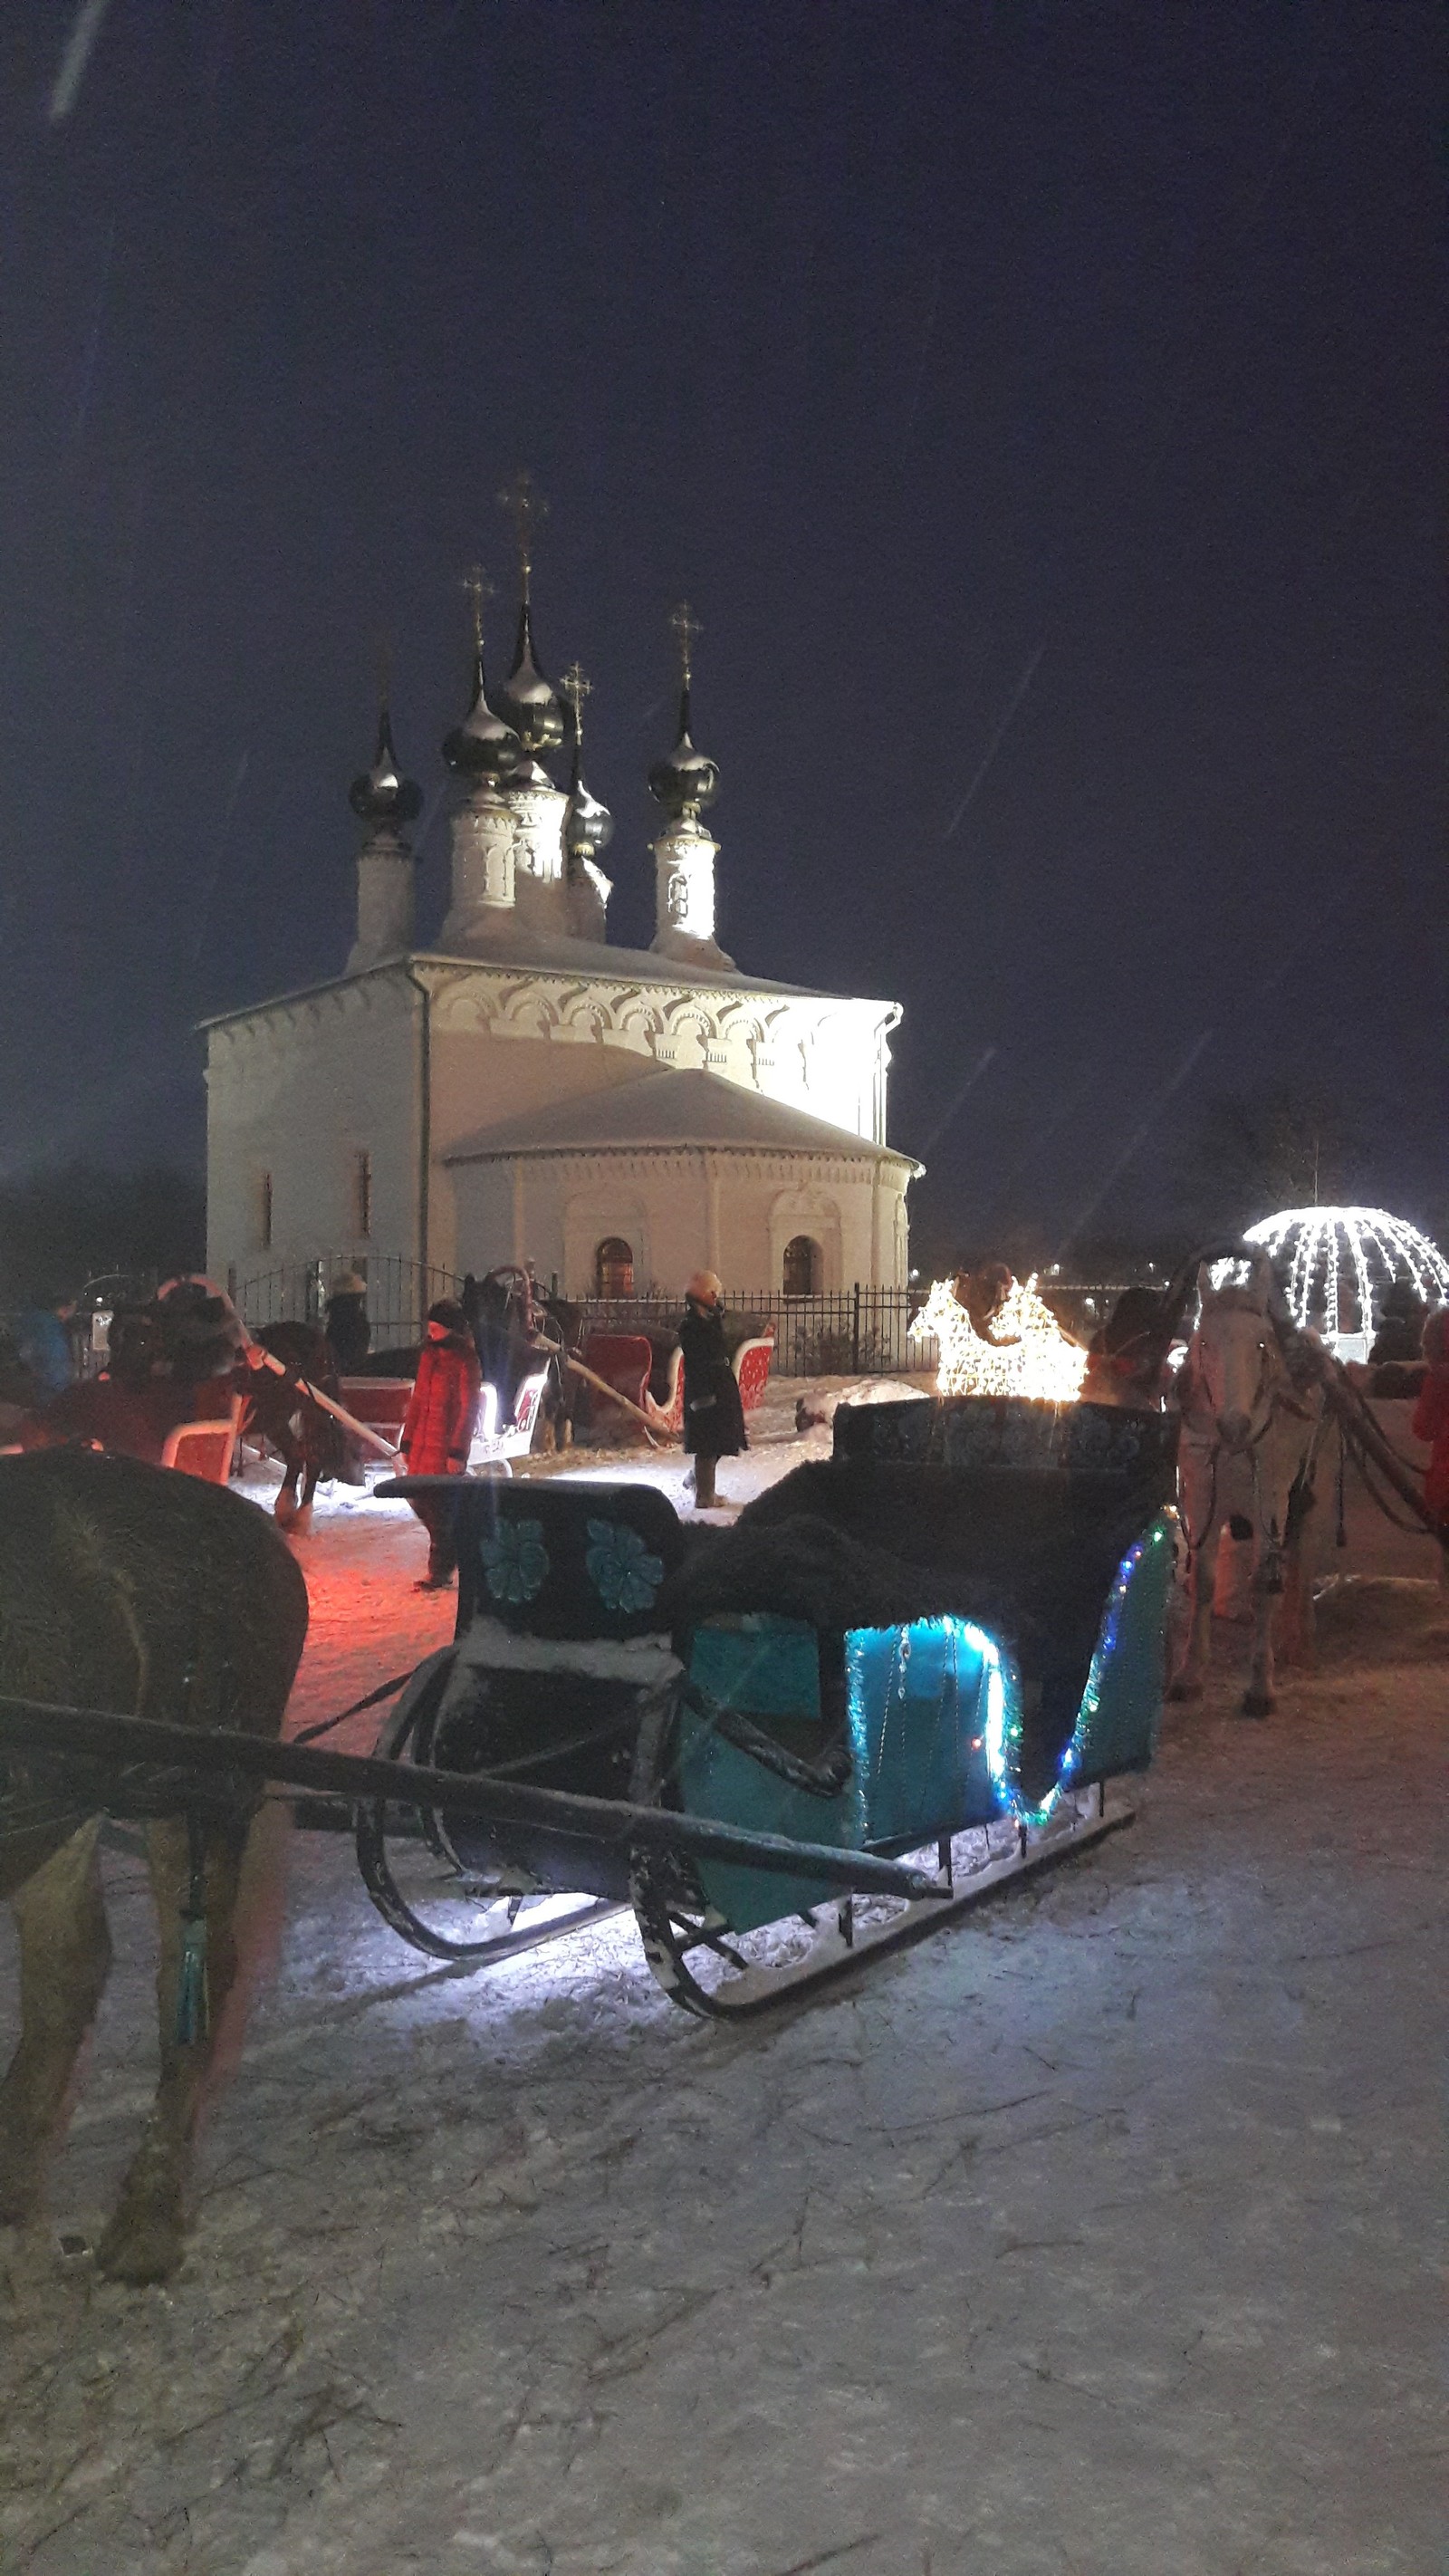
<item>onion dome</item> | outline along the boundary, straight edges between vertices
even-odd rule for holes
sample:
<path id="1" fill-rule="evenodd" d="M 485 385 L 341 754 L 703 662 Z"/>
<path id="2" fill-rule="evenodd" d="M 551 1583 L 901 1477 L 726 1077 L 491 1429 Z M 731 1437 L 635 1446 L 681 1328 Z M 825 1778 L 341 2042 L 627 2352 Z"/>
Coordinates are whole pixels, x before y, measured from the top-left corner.
<path id="1" fill-rule="evenodd" d="M 566 851 L 584 857 L 598 856 L 613 836 L 614 822 L 607 808 L 593 798 L 584 782 L 581 763 L 584 701 L 593 687 L 576 661 L 563 676 L 562 687 L 572 710 L 573 751 L 569 797 L 563 820 L 563 841 Z"/>
<path id="2" fill-rule="evenodd" d="M 717 795 L 719 782 L 716 763 L 695 749 L 690 734 L 690 702 L 693 641 L 702 630 L 686 602 L 674 611 L 669 622 L 678 642 L 681 670 L 679 737 L 671 754 L 651 767 L 647 778 L 651 792 L 676 821 L 696 821 L 700 808 L 711 804 Z"/>
<path id="3" fill-rule="evenodd" d="M 718 793 L 719 779 L 715 761 L 697 751 L 690 736 L 690 690 L 687 683 L 681 691 L 679 737 L 670 755 L 651 766 L 648 775 L 649 790 L 675 820 L 696 819 L 700 809 L 713 803 Z"/>
<path id="4" fill-rule="evenodd" d="M 481 639 L 475 643 L 473 697 L 467 717 L 445 738 L 442 749 L 445 762 L 458 775 L 468 781 L 504 783 L 517 770 L 521 756 L 518 735 L 494 712 L 488 701 Z"/>
<path id="5" fill-rule="evenodd" d="M 388 708 L 385 701 L 380 710 L 376 753 L 371 769 L 355 778 L 349 790 L 349 803 L 356 816 L 370 824 L 404 825 L 416 819 L 423 803 L 420 786 L 400 774 L 393 742 Z"/>
<path id="6" fill-rule="evenodd" d="M 500 692 L 500 707 L 517 734 L 529 767 L 536 768 L 541 757 L 557 750 L 564 740 L 566 715 L 552 686 L 537 664 L 531 631 L 530 603 L 526 591 L 520 607 L 514 667 Z M 533 783 L 549 783 L 540 770 Z"/>

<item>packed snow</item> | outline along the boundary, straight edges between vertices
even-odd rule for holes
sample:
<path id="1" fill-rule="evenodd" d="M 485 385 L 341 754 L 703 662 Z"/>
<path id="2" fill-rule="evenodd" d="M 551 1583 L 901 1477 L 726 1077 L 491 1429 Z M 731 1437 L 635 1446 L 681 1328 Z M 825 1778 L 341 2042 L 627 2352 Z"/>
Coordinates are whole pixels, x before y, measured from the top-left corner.
<path id="1" fill-rule="evenodd" d="M 1244 1638 L 1221 1622 L 1224 1663 L 1204 1709 L 1170 1714 L 1137 1824 L 1075 1863 L 808 2003 L 735 2031 L 691 2023 L 652 1984 L 628 1914 L 481 1975 L 436 1968 L 403 1947 L 369 1908 L 345 1835 L 293 1835 L 279 1961 L 205 2141 L 190 2255 L 173 2287 L 136 2294 L 99 2282 L 89 2253 L 151 2089 L 154 1936 L 133 1834 L 113 1830 L 106 1863 L 118 1960 L 45 2226 L 0 2240 L 0 2564 L 64 2576 L 794 2576 L 839 2567 L 851 2576 L 1421 2576 L 1438 2563 L 1436 2309 L 1426 2262 L 1442 2206 L 1433 2068 L 1442 2033 L 1441 1763 L 1449 1605 L 1408 1540 L 1397 1578 L 1349 1578 L 1326 1603 L 1324 1663 L 1258 1725 L 1234 1714 Z M 405 1505 L 335 1488 L 303 1542 L 314 1620 L 289 1726 L 306 1726 L 447 1639 L 452 1599 L 412 1590 L 427 1544 Z M 783 1389 L 720 1487 L 733 1501 L 830 1443 L 825 1428 L 793 1435 L 793 1389 Z M 569 1462 L 555 1473 L 643 1472 L 682 1500 L 680 1454 Z M 332 1740 L 370 1747 L 375 1714 Z"/>

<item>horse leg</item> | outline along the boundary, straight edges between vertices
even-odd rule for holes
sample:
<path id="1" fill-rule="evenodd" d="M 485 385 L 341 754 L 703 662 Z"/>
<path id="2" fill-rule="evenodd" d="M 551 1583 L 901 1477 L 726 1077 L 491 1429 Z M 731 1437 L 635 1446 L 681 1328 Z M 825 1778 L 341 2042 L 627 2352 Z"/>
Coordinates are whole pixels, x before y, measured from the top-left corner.
<path id="1" fill-rule="evenodd" d="M 1188 1577 L 1189 1614 L 1186 1643 L 1182 1659 L 1170 1685 L 1167 1697 L 1174 1702 L 1194 1701 L 1202 1697 L 1209 1658 L 1216 1561 L 1221 1523 L 1205 1531 L 1192 1555 Z"/>
<path id="2" fill-rule="evenodd" d="M 1241 1704 L 1244 1715 L 1265 1718 L 1276 1706 L 1275 1690 L 1274 1633 L 1281 1581 L 1276 1570 L 1276 1551 L 1264 1551 L 1254 1582 L 1255 1621 L 1248 1687 Z"/>
<path id="3" fill-rule="evenodd" d="M 117 2206 L 96 2254 L 103 2275 L 138 2286 L 168 2278 L 182 2258 L 186 2203 L 198 2113 L 217 2032 L 237 1968 L 235 1915 L 245 1831 L 208 1826 L 205 1839 L 206 2013 L 203 2034 L 185 2043 L 176 2035 L 181 1975 L 182 1915 L 190 1883 L 190 1846 L 185 1819 L 170 1816 L 147 1827 L 148 1862 L 161 1933 L 157 1991 L 160 2032 L 160 2080 L 144 2139 L 124 2178 Z"/>
<path id="4" fill-rule="evenodd" d="M 0 2090 L 0 2223 L 20 2223 L 34 2215 L 41 2202 L 45 2161 L 63 2121 L 76 2063 L 96 2012 L 110 1966 L 111 1947 L 99 1872 L 99 1816 L 66 1839 L 12 1894 L 20 1941 L 21 2036 Z"/>
<path id="5" fill-rule="evenodd" d="M 289 1440 L 283 1445 L 273 1434 L 273 1445 L 277 1446 L 283 1462 L 283 1477 L 273 1505 L 274 1516 L 283 1527 L 292 1524 L 297 1514 L 297 1488 L 303 1465 L 302 1457 Z"/>
<path id="6" fill-rule="evenodd" d="M 309 1448 L 306 1459 L 301 1490 L 301 1500 L 290 1524 L 291 1535 L 298 1538 L 310 1535 L 313 1527 L 313 1504 L 321 1468 L 320 1454 Z"/>

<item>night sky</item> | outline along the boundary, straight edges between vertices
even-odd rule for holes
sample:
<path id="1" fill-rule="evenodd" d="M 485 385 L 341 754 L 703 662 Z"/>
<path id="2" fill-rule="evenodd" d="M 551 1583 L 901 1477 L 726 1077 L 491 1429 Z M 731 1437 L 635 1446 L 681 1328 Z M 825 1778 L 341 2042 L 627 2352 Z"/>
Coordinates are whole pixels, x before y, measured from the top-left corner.
<path id="1" fill-rule="evenodd" d="M 930 1162 L 919 1213 L 969 1234 L 1028 1218 L 1060 1238 L 1172 1214 L 1194 1125 L 1211 1095 L 1280 1083 L 1336 1093 L 1366 1126 L 1368 1195 L 1422 1221 L 1443 1217 L 1446 1045 L 1435 283 L 1438 11 L 1409 0 L 1350 6 L 691 0 L 352 1 L 90 0 L 67 68 L 72 0 L 12 0 L 0 32 L 5 144 L 0 292 L 0 721 L 6 810 L 0 871 L 0 1174 L 75 1155 L 200 1162 L 203 1100 L 195 1018 L 340 971 L 354 899 L 348 781 L 371 755 L 376 634 L 392 635 L 397 745 L 430 801 L 419 904 L 423 945 L 441 921 L 448 852 L 439 740 L 466 707 L 465 565 L 479 557 L 495 579 L 490 670 L 507 668 L 513 564 L 497 489 L 525 463 L 551 502 L 534 576 L 537 643 L 555 676 L 576 654 L 592 676 L 587 771 L 615 815 L 613 937 L 647 944 L 653 923 L 647 766 L 672 739 L 671 605 L 686 593 L 700 616 L 695 737 L 720 763 L 721 935 L 749 972 L 900 1000 L 891 1139 Z"/>

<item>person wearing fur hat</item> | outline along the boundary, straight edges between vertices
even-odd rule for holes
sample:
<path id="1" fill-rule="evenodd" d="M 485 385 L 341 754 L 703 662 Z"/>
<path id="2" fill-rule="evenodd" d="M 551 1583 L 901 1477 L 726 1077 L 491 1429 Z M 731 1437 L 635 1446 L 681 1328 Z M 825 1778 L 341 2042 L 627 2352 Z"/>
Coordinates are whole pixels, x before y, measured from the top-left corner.
<path id="1" fill-rule="evenodd" d="M 326 1305 L 324 1331 L 339 1375 L 356 1373 L 365 1363 L 369 1350 L 371 1328 L 366 1309 L 367 1283 L 358 1273 L 348 1271 L 334 1280 Z"/>
<path id="2" fill-rule="evenodd" d="M 1428 1315 L 1422 1333 L 1422 1349 L 1428 1368 L 1411 1423 L 1412 1437 L 1429 1445 L 1432 1453 L 1425 1471 L 1425 1503 L 1440 1520 L 1449 1525 L 1449 1307 L 1440 1307 Z"/>
<path id="3" fill-rule="evenodd" d="M 444 1299 L 430 1308 L 414 1386 L 399 1442 L 409 1475 L 460 1475 L 465 1472 L 476 1423 L 482 1380 L 477 1355 L 462 1306 Z M 411 1497 L 414 1512 L 430 1533 L 429 1568 L 417 1589 L 442 1589 L 454 1579 L 457 1561 L 454 1508 L 443 1496 Z"/>
<path id="4" fill-rule="evenodd" d="M 716 1470 L 719 1457 L 737 1454 L 748 1446 L 739 1387 L 727 1352 L 724 1334 L 721 1282 L 713 1272 L 700 1271 L 691 1278 L 686 1289 L 686 1309 L 679 1330 L 684 1380 L 684 1447 L 694 1457 L 695 1507 L 706 1510 L 716 1504 Z"/>

